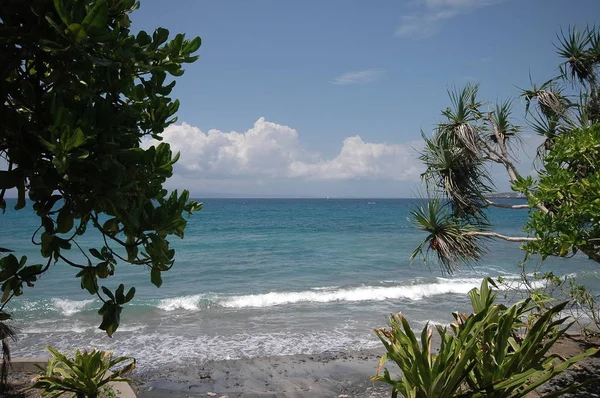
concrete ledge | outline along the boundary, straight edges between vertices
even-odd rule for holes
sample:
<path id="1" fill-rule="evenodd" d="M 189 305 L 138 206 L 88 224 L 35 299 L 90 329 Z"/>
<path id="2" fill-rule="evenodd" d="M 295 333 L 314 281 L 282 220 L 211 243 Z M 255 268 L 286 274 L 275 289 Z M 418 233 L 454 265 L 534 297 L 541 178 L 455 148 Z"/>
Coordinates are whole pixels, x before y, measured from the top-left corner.
<path id="1" fill-rule="evenodd" d="M 39 357 L 23 358 L 13 357 L 11 361 L 11 369 L 15 372 L 28 372 L 37 373 L 40 371 L 38 367 L 39 366 L 43 368 L 45 367 L 49 358 Z M 117 398 L 136 398 L 136 395 L 130 385 L 125 382 L 115 382 L 109 384 L 115 392 Z"/>

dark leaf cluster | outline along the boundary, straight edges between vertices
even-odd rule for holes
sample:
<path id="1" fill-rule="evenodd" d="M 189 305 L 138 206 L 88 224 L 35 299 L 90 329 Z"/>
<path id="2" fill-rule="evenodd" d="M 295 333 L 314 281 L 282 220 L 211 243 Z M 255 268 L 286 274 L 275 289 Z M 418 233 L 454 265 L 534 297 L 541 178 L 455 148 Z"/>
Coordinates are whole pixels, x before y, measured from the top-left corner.
<path id="1" fill-rule="evenodd" d="M 23 292 L 23 285 L 31 286 L 52 265 L 60 261 L 76 268 L 83 288 L 103 301 L 101 327 L 111 336 L 118 326 L 121 307 L 136 294 L 133 288 L 124 296 L 122 284 L 114 293 L 101 285 L 101 281 L 113 275 L 119 262 L 149 267 L 152 283 L 160 287 L 162 273 L 173 265 L 174 255 L 167 238 L 172 235 L 183 237 L 186 224 L 184 214 L 200 209 L 201 205 L 189 199 L 188 191 L 168 193 L 162 186 L 171 175 L 177 158 L 165 142 L 145 149 L 141 144 L 143 139 L 160 139 L 165 128 L 174 121 L 180 103 L 170 97 L 176 77 L 183 74 L 183 64 L 194 62 L 201 38 L 186 39 L 182 33 L 169 40 L 169 32 L 161 27 L 151 34 L 142 31 L 132 34 L 130 15 L 139 5 L 135 0 L 6 0 L 0 6 L 0 156 L 3 160 L 0 172 L 0 208 L 6 211 L 5 192 L 13 189 L 19 194 L 15 210 L 22 209 L 29 198 L 40 223 L 32 238 L 45 260 L 40 264 L 28 265 L 26 258 L 9 254 L 0 258 L 0 281 L 2 285 L 2 309 L 10 298 Z M 85 234 L 89 227 L 98 230 L 102 237 L 101 248 L 84 251 L 77 243 L 78 237 Z M 76 249 L 85 260 L 77 263 L 69 253 Z M 0 316 L 6 318 L 8 314 L 1 311 Z"/>

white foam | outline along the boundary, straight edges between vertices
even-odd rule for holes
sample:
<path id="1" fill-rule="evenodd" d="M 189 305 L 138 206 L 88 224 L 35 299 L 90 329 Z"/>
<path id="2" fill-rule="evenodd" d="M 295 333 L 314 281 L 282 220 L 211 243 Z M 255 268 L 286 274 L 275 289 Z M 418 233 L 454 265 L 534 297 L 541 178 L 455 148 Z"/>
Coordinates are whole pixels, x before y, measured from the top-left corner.
<path id="1" fill-rule="evenodd" d="M 43 334 L 51 332 L 62 333 L 78 333 L 78 334 L 94 330 L 92 328 L 84 326 L 71 325 L 70 326 L 56 327 L 28 327 L 23 329 L 21 333 L 28 334 Z"/>
<path id="2" fill-rule="evenodd" d="M 157 308 L 166 311 L 184 310 L 189 311 L 199 311 L 202 307 L 202 301 L 226 308 L 258 308 L 308 303 L 354 302 L 369 301 L 381 301 L 391 299 L 421 300 L 430 297 L 449 294 L 466 295 L 471 289 L 480 287 L 481 278 L 435 278 L 436 282 L 430 283 L 400 284 L 393 286 L 373 286 L 341 287 L 337 286 L 313 287 L 303 291 L 288 291 L 229 296 L 219 295 L 206 296 L 202 294 L 185 296 L 163 299 L 157 304 Z M 512 289 L 524 288 L 522 284 L 515 279 L 511 284 Z M 505 285 L 500 285 L 499 289 L 508 289 Z M 392 281 L 387 281 L 388 285 Z"/>
<path id="3" fill-rule="evenodd" d="M 272 292 L 261 294 L 235 296 L 219 300 L 218 304 L 224 307 L 233 308 L 246 308 L 251 307 L 255 308 L 276 306 L 288 304 L 307 303 L 348 302 L 367 301 L 380 301 L 390 299 L 398 299 L 419 300 L 433 296 L 447 294 L 466 294 L 474 287 L 479 287 L 480 279 L 473 279 L 473 283 L 465 283 L 465 281 L 434 283 L 417 285 L 379 286 L 366 286 L 317 291 L 313 290 L 294 292 Z"/>
<path id="4" fill-rule="evenodd" d="M 200 309 L 200 301 L 203 295 L 194 295 L 190 296 L 185 296 L 165 299 L 161 299 L 157 307 L 165 311 L 169 311 L 180 310 L 180 309 L 192 311 Z"/>
<path id="5" fill-rule="evenodd" d="M 81 301 L 65 299 L 57 298 L 53 298 L 52 303 L 53 309 L 59 312 L 64 315 L 69 316 L 82 311 L 92 303 L 95 301 L 93 300 L 81 300 Z"/>
<path id="6" fill-rule="evenodd" d="M 190 335 L 174 335 L 162 332 L 155 332 L 147 334 L 135 333 L 124 336 L 118 334 L 112 339 L 92 337 L 88 334 L 50 333 L 34 335 L 24 335 L 13 350 L 13 356 L 47 356 L 43 346 L 50 344 L 62 351 L 68 352 L 76 348 L 95 348 L 114 351 L 116 355 L 130 355 L 135 357 L 141 370 L 160 368 L 166 365 L 187 364 L 215 360 L 319 353 L 327 351 L 340 351 L 357 350 L 377 347 L 381 344 L 370 330 L 358 333 L 343 326 L 338 326 L 330 329 L 299 332 L 285 331 L 276 332 L 238 333 L 231 335 L 198 334 Z"/>

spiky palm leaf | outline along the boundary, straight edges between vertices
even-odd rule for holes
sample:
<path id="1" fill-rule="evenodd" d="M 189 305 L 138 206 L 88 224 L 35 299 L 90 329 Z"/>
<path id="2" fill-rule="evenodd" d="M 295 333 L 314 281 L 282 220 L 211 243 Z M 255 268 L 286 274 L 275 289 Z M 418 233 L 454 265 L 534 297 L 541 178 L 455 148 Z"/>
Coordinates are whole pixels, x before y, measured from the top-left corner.
<path id="1" fill-rule="evenodd" d="M 441 134 L 447 135 L 453 140 L 465 148 L 475 156 L 480 155 L 479 132 L 482 126 L 478 123 L 481 119 L 482 114 L 479 109 L 483 104 L 477 100 L 479 85 L 469 83 L 461 90 L 447 91 L 454 109 L 449 108 L 441 113 L 447 118 L 447 122 L 439 124 L 438 128 Z"/>
<path id="2" fill-rule="evenodd" d="M 426 206 L 419 206 L 411 211 L 412 219 L 417 228 L 429 233 L 422 243 L 411 254 L 410 260 L 412 261 L 420 254 L 426 263 L 429 258 L 434 251 L 443 273 L 451 273 L 457 270 L 460 264 L 468 264 L 481 258 L 483 250 L 479 245 L 479 238 L 471 233 L 479 230 L 475 226 L 461 221 L 445 208 L 438 197 L 427 202 Z"/>
<path id="3" fill-rule="evenodd" d="M 501 137 L 507 140 L 516 138 L 520 130 L 518 126 L 514 125 L 510 120 L 512 112 L 512 106 L 513 100 L 509 99 L 501 103 L 497 103 L 494 110 L 491 114 L 492 123 L 493 123 Z M 489 140 L 496 144 L 498 143 L 498 139 L 494 133 L 488 135 Z"/>
<path id="4" fill-rule="evenodd" d="M 531 104 L 535 102 L 538 106 L 537 110 L 546 117 L 568 117 L 568 110 L 575 105 L 563 94 L 563 89 L 559 83 L 559 78 L 552 78 L 542 84 L 539 88 L 532 82 L 532 89 L 519 89 L 521 92 L 520 97 L 525 100 L 525 111 L 526 115 L 530 115 L 530 110 Z"/>
<path id="5" fill-rule="evenodd" d="M 428 167 L 422 176 L 427 184 L 430 191 L 442 190 L 450 200 L 452 206 L 458 216 L 472 219 L 477 222 L 487 222 L 483 209 L 484 195 L 493 191 L 493 183 L 483 165 L 482 158 L 475 156 L 466 148 L 459 145 L 447 134 L 438 132 L 430 139 L 424 136 L 425 147 L 418 158 Z"/>
<path id="6" fill-rule="evenodd" d="M 594 85 L 596 81 L 595 66 L 596 61 L 594 55 L 587 50 L 588 45 L 590 45 L 592 38 L 595 34 L 595 29 L 586 28 L 582 31 L 570 27 L 566 33 L 561 30 L 561 34 L 558 35 L 559 43 L 555 45 L 558 55 L 567 60 L 560 66 L 561 72 L 563 77 L 572 81 L 578 80 L 582 85 L 589 84 Z"/>

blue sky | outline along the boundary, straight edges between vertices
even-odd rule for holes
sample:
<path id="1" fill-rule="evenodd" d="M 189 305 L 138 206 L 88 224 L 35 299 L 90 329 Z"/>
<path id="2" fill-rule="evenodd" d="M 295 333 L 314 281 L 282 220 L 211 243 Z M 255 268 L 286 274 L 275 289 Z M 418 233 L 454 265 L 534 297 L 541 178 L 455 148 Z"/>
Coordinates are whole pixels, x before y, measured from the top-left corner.
<path id="1" fill-rule="evenodd" d="M 448 104 L 446 89 L 472 81 L 481 83 L 481 99 L 492 101 L 518 95 L 517 87 L 528 87 L 530 72 L 534 81 L 542 82 L 555 75 L 559 61 L 552 46 L 561 27 L 593 25 L 600 10 L 599 0 L 560 1 L 556 0 L 422 0 L 369 2 L 348 0 L 306 1 L 167 1 L 145 0 L 132 17 L 134 30 L 167 27 L 171 32 L 202 37 L 199 61 L 186 67 L 186 74 L 179 78 L 173 96 L 181 100 L 178 123 L 167 130 L 164 138 L 183 154 L 169 188 L 189 188 L 194 196 L 235 194 L 245 196 L 388 196 L 411 197 L 419 188 L 420 167 L 413 148 L 420 146 L 420 130 L 430 131 Z M 524 132 L 525 152 L 530 154 L 538 140 Z M 514 111 L 517 118 L 523 115 L 523 105 L 517 100 Z M 498 189 L 505 190 L 508 186 L 498 179 Z M 526 172 L 530 165 L 525 161 L 521 166 Z"/>

